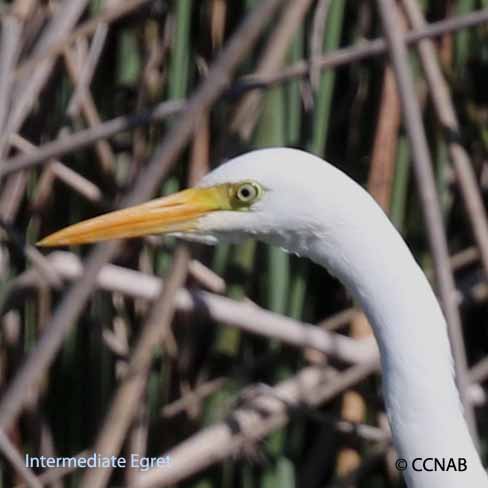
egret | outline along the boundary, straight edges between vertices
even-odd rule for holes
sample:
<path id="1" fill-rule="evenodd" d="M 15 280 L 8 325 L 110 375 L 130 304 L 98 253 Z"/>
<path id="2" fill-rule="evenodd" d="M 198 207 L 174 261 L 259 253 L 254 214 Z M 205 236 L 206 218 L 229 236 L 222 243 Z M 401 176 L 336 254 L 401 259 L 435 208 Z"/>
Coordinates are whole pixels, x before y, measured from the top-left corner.
<path id="1" fill-rule="evenodd" d="M 405 477 L 409 488 L 431 488 L 488 487 L 488 479 L 468 430 L 454 376 L 453 363 L 445 320 L 430 284 L 400 235 L 371 196 L 343 172 L 314 155 L 290 148 L 271 148 L 254 151 L 232 159 L 211 172 L 195 187 L 133 207 L 113 212 L 70 226 L 43 239 L 38 245 L 51 246 L 83 243 L 163 233 L 208 243 L 220 241 L 236 242 L 249 238 L 255 238 L 308 258 L 326 268 L 346 286 L 363 309 L 372 325 L 381 355 L 385 402 L 395 446 L 400 457 L 406 460 Z M 435 459 L 445 463 L 443 469 L 434 466 Z"/>

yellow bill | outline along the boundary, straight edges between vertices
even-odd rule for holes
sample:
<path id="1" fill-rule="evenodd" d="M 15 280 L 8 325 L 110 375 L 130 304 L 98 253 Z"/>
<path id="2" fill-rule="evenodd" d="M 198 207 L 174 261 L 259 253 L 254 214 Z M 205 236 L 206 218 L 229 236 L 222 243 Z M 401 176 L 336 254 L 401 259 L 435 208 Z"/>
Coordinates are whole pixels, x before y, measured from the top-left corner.
<path id="1" fill-rule="evenodd" d="M 155 199 L 143 204 L 99 216 L 68 227 L 52 234 L 39 241 L 36 245 L 46 247 L 77 244 L 91 243 L 104 240 L 119 239 L 164 233 L 183 232 L 190 232 L 197 229 L 198 223 L 198 218 L 212 211 L 229 209 L 228 189 L 226 185 L 218 185 L 213 187 L 188 189 L 166 197 Z"/>

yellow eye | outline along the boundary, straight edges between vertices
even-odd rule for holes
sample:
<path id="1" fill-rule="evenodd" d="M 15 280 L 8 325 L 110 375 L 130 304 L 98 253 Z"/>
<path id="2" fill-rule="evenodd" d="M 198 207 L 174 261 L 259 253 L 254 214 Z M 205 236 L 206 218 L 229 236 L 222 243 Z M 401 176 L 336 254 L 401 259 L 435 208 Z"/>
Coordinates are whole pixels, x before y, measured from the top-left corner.
<path id="1" fill-rule="evenodd" d="M 255 183 L 251 182 L 242 183 L 238 188 L 236 192 L 236 196 L 239 201 L 243 203 L 250 203 L 256 200 L 261 194 L 261 188 Z"/>

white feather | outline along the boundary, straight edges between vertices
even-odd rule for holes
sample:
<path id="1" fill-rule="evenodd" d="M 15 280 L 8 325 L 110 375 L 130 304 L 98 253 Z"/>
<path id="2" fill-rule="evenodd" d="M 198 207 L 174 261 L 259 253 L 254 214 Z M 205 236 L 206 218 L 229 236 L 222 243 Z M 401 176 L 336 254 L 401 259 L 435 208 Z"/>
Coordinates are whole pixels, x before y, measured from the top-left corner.
<path id="1" fill-rule="evenodd" d="M 294 149 L 274 148 L 252 152 L 236 158 L 218 168 L 205 177 L 200 185 L 207 186 L 223 183 L 254 180 L 264 187 L 264 196 L 246 212 L 226 211 L 214 212 L 200 219 L 199 230 L 204 236 L 234 241 L 250 237 L 274 244 L 312 260 L 324 266 L 347 286 L 364 310 L 372 326 L 381 351 L 386 404 L 395 445 L 400 456 L 411 463 L 414 458 L 467 458 L 466 472 L 447 471 L 417 472 L 409 468 L 404 472 L 409 488 L 432 488 L 487 487 L 488 483 L 486 475 L 467 429 L 453 374 L 452 359 L 445 320 L 431 287 L 402 238 L 370 195 L 345 174 L 315 156 Z"/>

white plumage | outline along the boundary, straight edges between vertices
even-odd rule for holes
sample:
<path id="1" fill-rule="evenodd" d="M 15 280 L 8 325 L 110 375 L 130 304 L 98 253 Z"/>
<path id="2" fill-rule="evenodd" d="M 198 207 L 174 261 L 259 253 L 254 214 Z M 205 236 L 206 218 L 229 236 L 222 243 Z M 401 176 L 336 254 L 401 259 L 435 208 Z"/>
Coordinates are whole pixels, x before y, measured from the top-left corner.
<path id="1" fill-rule="evenodd" d="M 275 148 L 251 152 L 224 164 L 203 179 L 202 186 L 247 180 L 258 181 L 265 189 L 262 199 L 256 202 L 248 212 L 213 212 L 202 218 L 200 222 L 202 232 L 211 234 L 218 238 L 235 240 L 248 236 L 271 243 L 308 258 L 325 267 L 349 289 L 368 317 L 380 347 L 386 405 L 395 445 L 400 457 L 406 458 L 410 467 L 414 458 L 467 458 L 467 471 L 417 472 L 408 467 L 404 474 L 410 487 L 431 488 L 487 487 L 488 480 L 468 431 L 454 379 L 453 364 L 445 320 L 435 296 L 426 278 L 402 238 L 370 195 L 344 173 L 318 158 L 302 151 L 282 148 Z"/>

